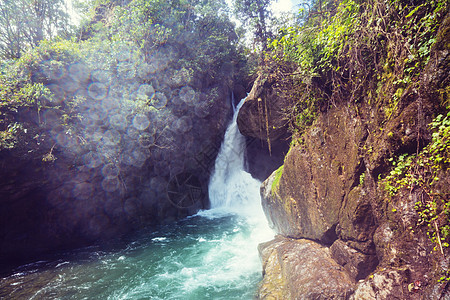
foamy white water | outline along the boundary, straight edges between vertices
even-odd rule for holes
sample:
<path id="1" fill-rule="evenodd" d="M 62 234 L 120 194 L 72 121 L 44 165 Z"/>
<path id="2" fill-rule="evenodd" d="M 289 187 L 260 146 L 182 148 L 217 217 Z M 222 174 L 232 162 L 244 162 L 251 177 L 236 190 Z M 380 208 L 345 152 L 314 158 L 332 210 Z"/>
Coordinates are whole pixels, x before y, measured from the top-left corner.
<path id="1" fill-rule="evenodd" d="M 63 258 L 31 264 L 18 269 L 13 275 L 0 280 L 0 298 L 15 299 L 187 299 L 197 300 L 204 299 L 240 300 L 253 298 L 260 280 L 262 268 L 257 249 L 257 245 L 272 238 L 274 234 L 269 227 L 261 207 L 259 188 L 261 183 L 245 171 L 245 139 L 239 132 L 236 124 L 237 112 L 241 105 L 242 101 L 235 112 L 216 161 L 215 168 L 209 184 L 209 192 L 212 208 L 174 224 L 161 227 L 159 231 L 147 233 L 135 238 L 126 248 L 112 251 L 102 251 L 91 249 L 76 251 Z"/>
<path id="2" fill-rule="evenodd" d="M 245 100 L 243 98 L 234 110 L 233 118 L 226 131 L 222 145 L 215 162 L 215 167 L 209 183 L 209 196 L 211 204 L 211 209 L 198 214 L 207 217 L 221 216 L 225 214 L 236 214 L 246 222 L 249 234 L 238 235 L 224 247 L 236 249 L 232 261 L 235 267 L 233 276 L 237 278 L 252 270 L 261 269 L 261 264 L 257 250 L 257 245 L 262 242 L 267 241 L 273 238 L 274 232 L 269 226 L 261 205 L 260 188 L 261 182 L 253 177 L 245 169 L 245 137 L 240 133 L 236 122 L 238 113 Z"/>
<path id="3" fill-rule="evenodd" d="M 236 120 L 239 111 L 245 100 L 243 98 L 234 110 L 233 118 L 226 131 L 223 142 L 215 163 L 215 167 L 209 183 L 209 196 L 211 204 L 211 213 L 218 211 L 227 211 L 253 219 L 258 219 L 261 224 L 260 231 L 273 236 L 273 231 L 269 228 L 261 206 L 260 189 L 261 182 L 250 175 L 245 169 L 245 153 L 246 149 L 245 138 L 239 131 Z"/>

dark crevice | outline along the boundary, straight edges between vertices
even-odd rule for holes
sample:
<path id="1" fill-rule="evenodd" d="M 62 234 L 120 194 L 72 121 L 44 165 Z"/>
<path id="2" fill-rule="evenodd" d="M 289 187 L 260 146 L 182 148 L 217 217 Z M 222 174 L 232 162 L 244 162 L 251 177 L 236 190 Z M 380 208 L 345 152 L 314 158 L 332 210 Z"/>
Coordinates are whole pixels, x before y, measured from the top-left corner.
<path id="1" fill-rule="evenodd" d="M 355 187 L 361 184 L 361 177 L 364 172 L 365 174 L 366 168 L 366 166 L 363 159 L 361 159 L 359 165 L 355 171 L 354 179 L 350 189 L 351 190 Z"/>
<path id="2" fill-rule="evenodd" d="M 321 243 L 328 247 L 332 245 L 338 238 L 336 231 L 337 224 L 335 224 L 323 234 L 321 238 Z"/>

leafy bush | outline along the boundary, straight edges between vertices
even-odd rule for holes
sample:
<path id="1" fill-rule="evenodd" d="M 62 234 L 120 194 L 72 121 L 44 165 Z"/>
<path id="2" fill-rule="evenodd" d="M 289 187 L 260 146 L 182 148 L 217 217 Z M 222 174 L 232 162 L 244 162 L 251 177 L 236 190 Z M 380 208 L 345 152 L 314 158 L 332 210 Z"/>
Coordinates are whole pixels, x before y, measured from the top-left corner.
<path id="1" fill-rule="evenodd" d="M 78 45 L 70 41 L 64 40 L 60 40 L 53 42 L 43 42 L 37 47 L 27 52 L 18 59 L 3 65 L 0 75 L 0 115 L 2 120 L 0 123 L 0 133 L 3 139 L 0 149 L 5 148 L 12 149 L 17 143 L 17 134 L 26 130 L 24 124 L 16 122 L 16 114 L 22 109 L 30 109 L 36 112 L 37 125 L 41 126 L 41 110 L 46 109 L 67 109 L 67 103 L 63 103 L 53 104 L 54 96 L 50 90 L 46 85 L 66 69 L 68 65 L 78 60 L 79 56 Z"/>
<path id="2" fill-rule="evenodd" d="M 293 99 L 293 108 L 289 116 L 294 131 L 301 131 L 311 123 L 311 118 L 298 117 L 306 108 L 310 112 L 325 110 L 329 107 L 344 102 L 365 103 L 382 108 L 385 113 L 385 119 L 389 119 L 397 113 L 398 104 L 409 85 L 418 83 L 420 72 L 429 61 L 431 48 L 436 41 L 436 34 L 448 8 L 448 1 L 436 0 L 413 4 L 409 1 L 391 0 L 376 0 L 366 1 L 344 0 L 342 1 L 324 1 L 322 7 L 316 6 L 303 23 L 280 28 L 277 37 L 270 40 L 269 49 L 266 54 L 266 61 L 269 68 L 275 69 L 278 77 L 285 82 L 281 89 L 289 94 Z"/>
<path id="3" fill-rule="evenodd" d="M 169 1 L 153 0 L 149 1 L 139 0 L 134 0 L 125 5 L 102 4 L 102 7 L 108 7 L 109 11 L 100 22 L 94 22 L 89 25 L 90 35 L 89 43 L 84 46 L 114 52 L 114 45 L 125 45 L 133 50 L 136 60 L 141 57 L 143 61 L 148 62 L 164 48 L 172 48 L 179 53 L 178 69 L 184 68 L 191 71 L 204 73 L 207 69 L 211 78 L 218 78 L 223 77 L 222 67 L 224 63 L 238 61 L 244 57 L 238 48 L 237 43 L 238 38 L 234 31 L 234 25 L 230 20 L 225 10 L 226 5 L 224 1 Z"/>
<path id="4" fill-rule="evenodd" d="M 382 181 L 385 189 L 391 197 L 396 195 L 401 191 L 415 191 L 421 196 L 419 201 L 415 204 L 415 208 L 419 216 L 418 225 L 426 225 L 428 228 L 428 234 L 431 240 L 439 245 L 442 252 L 442 247 L 449 247 L 450 239 L 450 197 L 448 189 L 441 186 L 441 176 L 445 176 L 448 172 L 450 165 L 450 112 L 445 116 L 441 114 L 436 117 L 430 125 L 430 129 L 434 131 L 431 143 L 424 148 L 417 156 L 404 154 L 400 156 L 396 161 L 392 160 L 395 167 L 386 178 Z"/>

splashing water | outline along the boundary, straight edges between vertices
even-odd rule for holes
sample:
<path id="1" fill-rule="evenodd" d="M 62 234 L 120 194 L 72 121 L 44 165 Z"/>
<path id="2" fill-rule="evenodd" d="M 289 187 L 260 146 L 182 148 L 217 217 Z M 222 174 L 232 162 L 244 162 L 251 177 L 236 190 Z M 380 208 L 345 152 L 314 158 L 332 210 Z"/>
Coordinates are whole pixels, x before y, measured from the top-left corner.
<path id="1" fill-rule="evenodd" d="M 260 188 L 261 182 L 253 178 L 249 173 L 245 171 L 245 138 L 239 131 L 236 120 L 239 110 L 243 104 L 245 99 L 243 99 L 234 110 L 233 120 L 228 127 L 220 150 L 215 163 L 215 170 L 210 180 L 209 189 L 209 196 L 212 210 L 209 212 L 213 214 L 222 211 L 237 214 L 255 223 L 262 234 L 269 238 L 273 233 L 268 227 L 260 202 Z"/>
<path id="2" fill-rule="evenodd" d="M 242 103 L 235 110 L 233 120 L 228 128 L 220 151 L 216 160 L 215 169 L 210 181 L 209 190 L 212 208 L 172 225 L 163 226 L 157 231 L 143 233 L 122 249 L 106 252 L 91 248 L 75 251 L 64 257 L 49 261 L 42 261 L 18 268 L 13 275 L 0 280 L 0 299 L 196 299 L 252 299 L 261 278 L 261 266 L 257 251 L 257 244 L 273 237 L 273 233 L 269 228 L 261 208 L 259 192 L 260 182 L 254 179 L 244 170 L 245 138 L 239 133 L 236 123 L 237 113 Z M 113 172 L 113 169 L 105 169 L 105 172 Z"/>

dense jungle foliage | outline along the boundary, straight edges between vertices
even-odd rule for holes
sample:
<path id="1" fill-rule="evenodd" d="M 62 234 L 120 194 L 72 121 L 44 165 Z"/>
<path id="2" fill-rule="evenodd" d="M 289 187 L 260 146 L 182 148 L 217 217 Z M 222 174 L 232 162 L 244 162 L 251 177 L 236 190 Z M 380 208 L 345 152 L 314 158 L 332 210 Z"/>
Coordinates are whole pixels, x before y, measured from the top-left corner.
<path id="1" fill-rule="evenodd" d="M 448 10 L 448 2 L 443 0 L 439 1 L 402 1 L 398 0 L 380 1 L 373 0 L 367 1 L 343 0 L 345 1 L 318 1 L 310 13 L 300 10 L 307 15 L 297 26 L 281 27 L 275 38 L 269 40 L 269 50 L 266 54 L 266 62 L 269 67 L 274 67 L 286 86 L 281 86 L 284 91 L 291 90 L 292 99 L 301 99 L 294 104 L 291 119 L 295 121 L 290 124 L 293 131 L 300 130 L 311 123 L 319 110 L 325 110 L 328 106 L 345 101 L 356 103 L 363 101 L 383 107 L 386 119 L 390 118 L 397 107 L 399 99 L 407 86 L 418 84 L 420 72 L 430 59 L 430 49 L 436 41 L 436 32 Z M 440 100 L 443 107 L 449 107 L 448 86 L 440 91 Z M 380 103 L 384 99 L 388 99 L 388 103 Z M 371 90 L 377 90 L 376 95 Z"/>
<path id="2" fill-rule="evenodd" d="M 172 79 L 178 82 L 225 82 L 240 72 L 247 74 L 244 51 L 240 45 L 224 1 L 111 1 L 87 1 L 84 6 L 85 14 L 78 29 L 58 35 L 51 28 L 63 29 L 59 26 L 61 18 L 68 22 L 67 15 L 63 16 L 63 11 L 59 2 L 48 15 L 43 15 L 41 11 L 30 11 L 31 19 L 42 19 L 41 23 L 48 24 L 48 35 L 42 34 L 29 43 L 13 44 L 17 40 L 22 41 L 27 34 L 25 29 L 31 30 L 37 26 L 34 22 L 21 32 L 9 33 L 10 16 L 20 9 L 19 4 L 2 5 L 0 9 L 4 17 L 0 22 L 2 37 L 11 35 L 10 41 L 1 41 L 0 88 L 1 140 L 0 149 L 11 149 L 19 141 L 18 137 L 27 132 L 27 127 L 44 125 L 40 117 L 41 109 L 52 109 L 61 114 L 61 124 L 69 125 L 71 121 L 76 122 L 78 116 L 74 112 L 74 107 L 83 102 L 84 95 L 76 95 L 76 88 L 62 90 L 55 86 L 76 64 L 82 66 L 77 75 L 72 76 L 79 82 L 111 80 L 107 78 L 83 78 L 82 72 L 89 70 L 102 70 L 100 77 L 120 75 L 126 80 L 134 79 L 146 84 L 145 74 L 170 67 Z M 19 109 L 33 109 L 38 117 L 37 124 L 27 126 L 15 119 Z M 157 107 L 158 97 L 151 98 L 152 93 L 147 93 L 144 98 L 128 103 L 138 109 L 149 109 L 146 103 Z M 44 7 L 48 6 L 47 1 L 41 1 Z M 25 0 L 21 4 L 30 4 Z M 22 21 L 13 19 L 17 23 Z"/>

